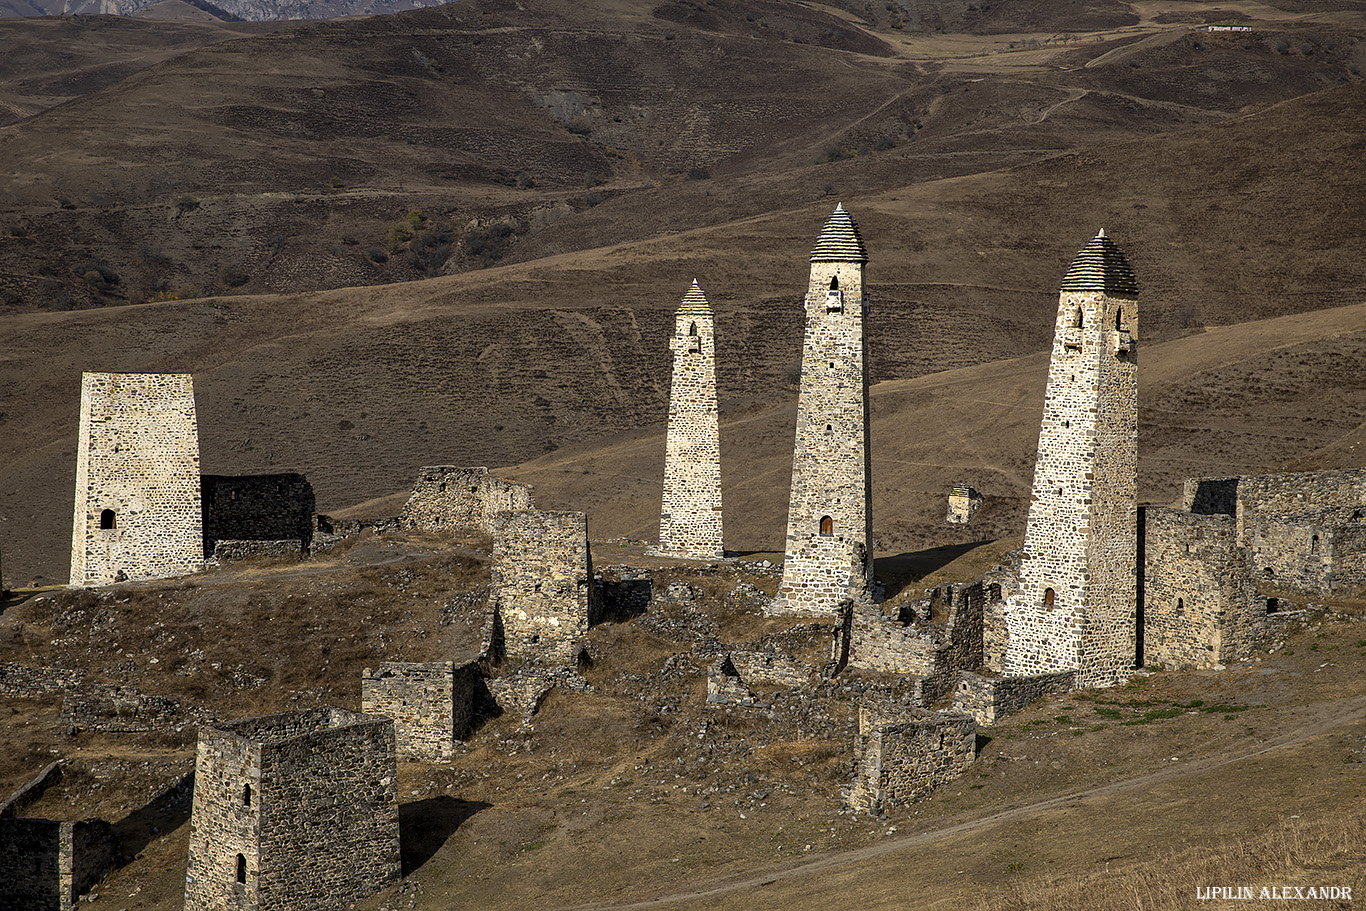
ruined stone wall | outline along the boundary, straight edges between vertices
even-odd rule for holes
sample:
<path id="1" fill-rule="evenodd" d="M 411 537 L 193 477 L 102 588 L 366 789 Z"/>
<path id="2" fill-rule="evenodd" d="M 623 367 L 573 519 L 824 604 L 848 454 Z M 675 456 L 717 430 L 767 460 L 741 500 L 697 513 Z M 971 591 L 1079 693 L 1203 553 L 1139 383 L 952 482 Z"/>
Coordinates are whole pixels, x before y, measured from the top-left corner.
<path id="1" fill-rule="evenodd" d="M 1077 687 L 1077 674 L 1074 670 L 1054 674 L 1008 677 L 995 677 L 966 672 L 960 674 L 953 704 L 954 710 L 971 715 L 981 725 L 990 726 L 1003 716 L 1020 710 L 1032 702 L 1044 696 L 1069 692 Z"/>
<path id="2" fill-rule="evenodd" d="M 63 778 L 62 764 L 53 762 L 33 779 L 0 804 L 0 911 L 73 911 L 81 896 L 117 865 L 117 847 L 110 824 L 103 820 L 61 821 L 38 818 L 19 818 L 22 811 Z"/>
<path id="3" fill-rule="evenodd" d="M 530 486 L 492 476 L 485 467 L 428 466 L 420 468 L 413 490 L 399 517 L 399 524 L 401 528 L 449 532 L 476 532 L 493 533 L 495 516 L 502 512 L 517 512 L 531 509 L 534 502 Z"/>
<path id="4" fill-rule="evenodd" d="M 454 756 L 455 742 L 468 736 L 473 714 L 477 668 L 474 662 L 462 664 L 447 661 L 425 663 L 381 662 L 376 672 L 366 668 L 362 678 L 362 710 L 365 714 L 387 717 L 394 722 L 398 757 L 408 759 L 445 760 Z"/>
<path id="5" fill-rule="evenodd" d="M 185 904 L 186 911 L 217 909 L 260 909 L 266 911 L 327 911 L 350 904 L 397 880 L 400 875 L 394 722 L 330 707 L 245 720 L 234 724 L 200 728 Z"/>
<path id="6" fill-rule="evenodd" d="M 0 899 L 0 911 L 62 911 L 60 873 L 61 826 L 58 822 L 42 819 L 18 819 L 5 817 L 0 819 Z"/>
<path id="7" fill-rule="evenodd" d="M 1148 507 L 1145 512 L 1144 603 L 1144 663 L 1171 669 L 1212 667 L 1247 653 L 1259 631 L 1261 610 L 1257 608 L 1245 550 L 1237 544 L 1235 517 L 1225 514 L 1193 514 L 1177 510 Z"/>
<path id="8" fill-rule="evenodd" d="M 1127 677 L 1136 656 L 1136 468 L 1137 428 L 1136 301 L 1101 290 L 1063 290 L 1060 297 L 1018 586 L 1005 605 L 1009 637 L 1004 670 L 1008 676 L 1028 676 L 1077 669 L 1083 686 L 1109 686 Z"/>
<path id="9" fill-rule="evenodd" d="M 902 806 L 965 773 L 974 761 L 977 723 L 971 716 L 956 712 L 931 712 L 915 709 L 904 709 L 884 715 L 880 709 L 863 706 L 860 710 L 858 739 L 856 743 L 856 778 L 848 797 L 848 804 L 856 810 L 875 814 L 896 806 Z"/>
<path id="10" fill-rule="evenodd" d="M 126 374 L 88 373 L 83 375 L 78 441 L 75 503 L 72 544 L 71 585 L 82 586 L 173 576 L 200 570 L 204 560 L 197 430 L 192 378 L 183 374 Z"/>
<path id="11" fill-rule="evenodd" d="M 493 523 L 495 539 L 491 575 L 491 602 L 501 622 L 503 649 L 507 658 L 539 664 L 566 664 L 576 661 L 589 627 L 599 621 L 601 612 L 599 595 L 595 587 L 584 513 L 556 513 L 531 510 L 497 516 Z"/>
<path id="12" fill-rule="evenodd" d="M 1252 532 L 1252 517 L 1277 515 L 1286 516 L 1344 508 L 1366 510 L 1366 468 L 1240 477 L 1237 488 L 1237 505 L 1240 535 L 1246 544 L 1246 536 Z"/>
<path id="13" fill-rule="evenodd" d="M 724 556 L 723 544 L 718 405 L 716 389 L 714 327 L 711 309 L 695 281 L 677 312 L 675 331 L 669 342 L 674 358 L 671 382 L 659 544 L 660 554 L 712 560 Z"/>
<path id="14" fill-rule="evenodd" d="M 871 582 L 871 465 L 869 444 L 867 343 L 864 328 L 869 305 L 863 277 L 867 257 L 852 221 L 840 207 L 824 227 L 812 257 L 809 285 L 805 300 L 806 319 L 783 578 L 769 613 L 837 617 L 841 601 L 866 595 Z"/>
<path id="15" fill-rule="evenodd" d="M 312 537 L 316 504 L 313 490 L 305 475 L 294 473 L 239 476 L 204 475 L 201 479 L 204 557 L 217 556 L 215 549 L 219 541 L 294 542 L 294 554 L 307 554 Z"/>
<path id="16" fill-rule="evenodd" d="M 209 557 L 212 563 L 219 564 L 250 560 L 272 559 L 277 560 L 300 560 L 308 555 L 300 541 L 295 539 L 284 540 L 217 540 Z"/>
<path id="17" fill-rule="evenodd" d="M 80 896 L 86 894 L 118 864 L 118 846 L 109 823 L 101 818 L 80 821 L 62 822 L 60 830 L 60 892 L 65 903 L 63 911 L 76 908 Z"/>

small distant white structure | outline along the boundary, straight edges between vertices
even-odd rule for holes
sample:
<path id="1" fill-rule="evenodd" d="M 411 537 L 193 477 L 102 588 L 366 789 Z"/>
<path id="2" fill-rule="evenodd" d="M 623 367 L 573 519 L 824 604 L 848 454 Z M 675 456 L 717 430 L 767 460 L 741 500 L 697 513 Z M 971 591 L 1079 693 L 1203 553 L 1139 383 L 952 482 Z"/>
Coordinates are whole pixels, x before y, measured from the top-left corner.
<path id="1" fill-rule="evenodd" d="M 953 524 L 967 524 L 973 517 L 984 501 L 982 494 L 967 484 L 955 484 L 949 495 L 946 522 Z"/>

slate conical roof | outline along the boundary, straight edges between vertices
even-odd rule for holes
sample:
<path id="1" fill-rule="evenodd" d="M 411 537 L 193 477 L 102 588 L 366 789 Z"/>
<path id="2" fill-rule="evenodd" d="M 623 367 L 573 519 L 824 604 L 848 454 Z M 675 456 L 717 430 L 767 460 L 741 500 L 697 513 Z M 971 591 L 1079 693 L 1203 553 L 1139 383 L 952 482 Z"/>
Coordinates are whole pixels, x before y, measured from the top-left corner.
<path id="1" fill-rule="evenodd" d="M 868 259 L 867 252 L 857 226 L 851 216 L 839 204 L 822 229 L 810 258 L 810 262 L 851 262 L 866 263 Z"/>
<path id="2" fill-rule="evenodd" d="M 1098 291 L 1126 296 L 1135 296 L 1140 291 L 1129 261 L 1102 229 L 1073 259 L 1062 281 L 1061 291 Z"/>
<path id="3" fill-rule="evenodd" d="M 695 279 L 694 279 L 690 288 L 683 298 L 678 311 L 681 314 L 711 315 L 709 303 Z"/>

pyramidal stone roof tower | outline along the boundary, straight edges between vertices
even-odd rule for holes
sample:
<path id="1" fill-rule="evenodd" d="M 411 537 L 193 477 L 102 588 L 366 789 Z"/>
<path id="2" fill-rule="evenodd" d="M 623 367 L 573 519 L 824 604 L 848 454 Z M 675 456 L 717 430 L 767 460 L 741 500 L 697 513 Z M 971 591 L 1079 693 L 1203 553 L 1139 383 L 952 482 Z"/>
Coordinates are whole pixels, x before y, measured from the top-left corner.
<path id="1" fill-rule="evenodd" d="M 201 486 L 196 416 L 192 378 L 187 374 L 143 374 L 85 373 L 82 378 L 70 584 L 78 587 L 193 573 L 203 568 Z"/>
<path id="2" fill-rule="evenodd" d="M 768 608 L 768 613 L 837 617 L 842 600 L 865 596 L 871 581 L 871 484 L 869 443 L 867 349 L 863 325 L 869 308 L 863 276 L 868 257 L 856 223 L 840 205 L 825 223 L 812 253 L 809 285 L 805 300 L 806 320 L 783 579 L 778 595 Z"/>
<path id="3" fill-rule="evenodd" d="M 1130 264 L 1103 230 L 1075 256 L 1062 282 L 1018 587 L 1005 606 L 1009 642 L 1004 669 L 1008 677 L 1077 670 L 1077 687 L 1110 686 L 1127 678 L 1136 659 L 1136 599 L 1137 303 L 1138 288 Z"/>
<path id="4" fill-rule="evenodd" d="M 714 321 L 710 305 L 695 279 L 677 311 L 675 329 L 669 343 L 674 356 L 666 446 L 666 458 L 658 553 L 670 556 L 704 559 L 722 558 L 723 545 L 718 408 L 715 377 Z"/>

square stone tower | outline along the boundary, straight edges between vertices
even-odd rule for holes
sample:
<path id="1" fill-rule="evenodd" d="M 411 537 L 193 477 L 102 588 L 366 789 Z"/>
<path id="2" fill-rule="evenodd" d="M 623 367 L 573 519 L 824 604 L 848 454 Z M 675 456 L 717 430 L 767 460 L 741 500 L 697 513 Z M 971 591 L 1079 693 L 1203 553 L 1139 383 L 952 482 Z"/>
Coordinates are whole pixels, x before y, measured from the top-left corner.
<path id="1" fill-rule="evenodd" d="M 224 725 L 201 727 L 197 754 L 184 910 L 192 911 L 336 911 L 398 880 L 401 874 L 394 724 L 391 720 L 325 707 L 248 719 Z"/>
<path id="2" fill-rule="evenodd" d="M 82 382 L 70 583 L 74 586 L 100 585 L 119 581 L 167 577 L 199 571 L 204 563 L 198 438 L 192 378 L 189 374 L 133 374 L 85 373 Z"/>
<path id="3" fill-rule="evenodd" d="M 809 286 L 805 300 L 806 320 L 783 579 L 778 595 L 768 609 L 769 613 L 837 617 L 841 600 L 865 596 L 871 583 L 871 473 L 870 468 L 867 355 L 864 322 L 869 306 L 863 278 L 868 256 L 856 223 L 841 205 L 825 223 L 812 253 Z"/>
<path id="4" fill-rule="evenodd" d="M 584 648 L 584 640 L 590 628 L 601 620 L 602 606 L 593 572 L 586 517 L 583 512 L 553 512 L 529 510 L 494 517 L 495 543 L 492 556 L 490 600 L 501 628 L 503 656 L 518 661 L 549 666 L 575 664 Z"/>
<path id="5" fill-rule="evenodd" d="M 1128 677 L 1136 658 L 1136 576 L 1137 328 L 1136 279 L 1124 255 L 1102 231 L 1073 259 L 1062 283 L 1018 587 L 1004 606 L 1009 637 L 1004 670 L 1008 677 L 1076 670 L 1078 687 L 1110 686 Z"/>
<path id="6" fill-rule="evenodd" d="M 711 308 L 695 279 L 677 311 L 675 331 L 669 343 L 674 355 L 666 445 L 666 459 L 658 552 L 664 555 L 714 560 L 724 556 L 723 546 L 718 409 L 715 375 L 714 325 Z"/>

